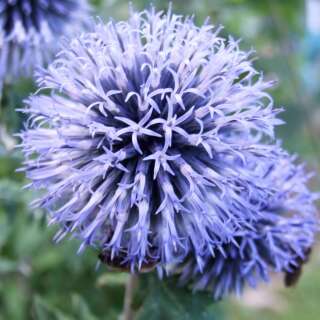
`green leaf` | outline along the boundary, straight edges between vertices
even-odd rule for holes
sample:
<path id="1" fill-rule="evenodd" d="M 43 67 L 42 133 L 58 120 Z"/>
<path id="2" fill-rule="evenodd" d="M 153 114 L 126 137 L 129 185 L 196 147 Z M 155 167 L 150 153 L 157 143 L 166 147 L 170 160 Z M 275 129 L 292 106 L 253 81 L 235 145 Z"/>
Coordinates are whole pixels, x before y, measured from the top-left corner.
<path id="1" fill-rule="evenodd" d="M 97 286 L 99 287 L 110 286 L 108 287 L 117 286 L 123 286 L 126 284 L 128 277 L 128 273 L 120 272 L 107 272 L 103 274 L 97 279 Z"/>
<path id="2" fill-rule="evenodd" d="M 177 287 L 175 281 L 161 281 L 151 277 L 148 281 L 148 289 L 147 296 L 137 316 L 137 320 L 160 320 L 164 319 L 169 320 L 210 320 L 221 319 L 221 313 L 219 307 L 213 303 L 213 299 L 208 294 L 202 293 L 193 293 L 187 289 Z"/>
<path id="3" fill-rule="evenodd" d="M 73 320 L 73 319 L 65 315 L 58 310 L 47 304 L 43 299 L 38 296 L 36 296 L 34 300 L 34 319 L 37 320 Z"/>
<path id="4" fill-rule="evenodd" d="M 75 319 L 80 320 L 98 320 L 92 313 L 85 301 L 80 295 L 74 294 L 72 297 L 72 304 L 74 311 L 73 315 L 75 316 Z"/>

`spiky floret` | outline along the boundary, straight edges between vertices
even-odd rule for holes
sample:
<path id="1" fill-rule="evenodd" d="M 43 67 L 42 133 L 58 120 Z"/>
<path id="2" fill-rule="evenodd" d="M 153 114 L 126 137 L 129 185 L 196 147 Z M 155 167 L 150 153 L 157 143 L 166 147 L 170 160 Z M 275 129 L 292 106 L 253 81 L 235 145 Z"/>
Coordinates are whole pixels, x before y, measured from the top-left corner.
<path id="1" fill-rule="evenodd" d="M 0 0 L 0 83 L 18 76 L 29 76 L 36 65 L 42 65 L 48 62 L 52 55 L 58 49 L 57 42 L 59 36 L 68 36 L 78 28 L 86 19 L 89 7 L 86 0 Z"/>
<path id="2" fill-rule="evenodd" d="M 133 269 L 149 262 L 168 263 L 184 257 L 191 251 L 198 257 L 222 244 L 234 241 L 239 231 L 264 214 L 259 205 L 251 200 L 253 196 L 264 198 L 268 192 L 262 178 L 248 167 L 247 163 L 257 163 L 262 159 L 272 165 L 283 153 L 277 144 L 272 144 L 274 126 L 282 122 L 275 117 L 279 110 L 274 109 L 272 100 L 265 90 L 272 85 L 264 81 L 251 64 L 249 53 L 240 50 L 236 41 L 219 37 L 218 30 L 207 24 L 197 28 L 191 18 L 152 11 L 133 13 L 128 22 L 97 24 L 92 32 L 84 34 L 66 44 L 56 61 L 46 70 L 40 72 L 38 82 L 41 88 L 51 90 L 51 97 L 39 93 L 29 98 L 25 112 L 31 116 L 26 131 L 21 134 L 23 148 L 26 156 L 25 169 L 33 187 L 47 189 L 47 194 L 35 204 L 48 209 L 51 222 L 62 226 L 57 240 L 72 232 L 83 241 L 81 248 L 95 246 Z"/>
<path id="3" fill-rule="evenodd" d="M 194 290 L 208 290 L 212 291 L 215 299 L 219 299 L 228 294 L 233 293 L 240 294 L 246 284 L 255 288 L 260 281 L 269 281 L 270 273 L 274 272 L 293 273 L 302 266 L 298 265 L 307 258 L 315 239 L 315 235 L 319 228 L 314 202 L 319 196 L 310 192 L 305 185 L 310 176 L 305 173 L 302 166 L 295 166 L 290 158 L 284 158 L 276 166 L 270 165 L 258 168 L 269 187 L 270 193 L 268 197 L 262 201 L 256 199 L 259 203 L 262 215 L 252 223 L 251 227 L 238 233 L 235 243 L 225 244 L 213 255 L 208 252 L 201 258 L 201 265 L 192 255 L 184 264 L 179 266 L 180 278 L 181 284 L 193 285 Z"/>

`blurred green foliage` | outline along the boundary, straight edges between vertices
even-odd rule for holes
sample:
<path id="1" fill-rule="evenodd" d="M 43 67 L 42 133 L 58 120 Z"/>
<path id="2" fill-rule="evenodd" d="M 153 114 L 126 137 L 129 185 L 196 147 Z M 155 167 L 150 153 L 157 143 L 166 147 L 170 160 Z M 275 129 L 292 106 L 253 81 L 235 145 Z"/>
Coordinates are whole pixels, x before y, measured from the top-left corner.
<path id="1" fill-rule="evenodd" d="M 29 205 L 35 195 L 21 187 L 26 183 L 22 174 L 15 171 L 21 164 L 21 153 L 12 148 L 13 134 L 23 127 L 23 116 L 14 110 L 23 106 L 22 101 L 35 89 L 31 81 L 23 81 L 6 89 L 0 112 L 1 129 L 6 131 L 0 142 L 0 320 L 41 319 L 75 320 L 118 319 L 122 312 L 124 290 L 127 274 L 107 272 L 104 265 L 96 271 L 97 253 L 92 249 L 81 255 L 76 254 L 78 244 L 76 240 L 65 241 L 55 246 L 52 240 L 56 228 L 47 228 L 42 211 L 33 211 Z M 257 68 L 263 70 L 266 78 L 278 80 L 278 84 L 272 92 L 276 105 L 286 107 L 282 116 L 288 123 L 278 130 L 284 144 L 290 151 L 299 153 L 309 160 L 310 167 L 319 172 L 320 147 L 316 140 L 320 131 L 319 91 L 315 85 L 311 87 L 313 59 L 319 59 L 319 38 L 310 38 L 305 27 L 304 1 L 300 0 L 196 0 L 177 0 L 172 2 L 174 11 L 194 16 L 199 24 L 209 15 L 214 25 L 224 24 L 223 34 L 243 39 L 241 48 L 248 49 L 254 47 L 258 58 L 256 62 Z M 206 294 L 193 294 L 186 289 L 179 289 L 173 282 L 160 282 L 152 275 L 143 275 L 139 281 L 134 301 L 137 320 L 153 319 L 198 320 L 221 319 L 221 311 L 227 319 L 301 319 L 314 320 L 320 312 L 320 306 L 317 301 L 320 294 L 320 269 L 316 251 L 313 264 L 309 266 L 298 288 L 290 291 L 276 290 L 287 306 L 284 310 L 248 308 L 229 300 L 219 304 L 213 304 L 210 296 Z M 105 18 L 125 19 L 128 14 L 128 2 L 124 0 L 94 0 L 95 14 Z M 140 10 L 150 5 L 148 0 L 132 1 L 135 8 Z M 159 9 L 168 9 L 168 1 L 154 0 L 153 4 Z M 315 187 L 320 185 L 315 181 Z"/>

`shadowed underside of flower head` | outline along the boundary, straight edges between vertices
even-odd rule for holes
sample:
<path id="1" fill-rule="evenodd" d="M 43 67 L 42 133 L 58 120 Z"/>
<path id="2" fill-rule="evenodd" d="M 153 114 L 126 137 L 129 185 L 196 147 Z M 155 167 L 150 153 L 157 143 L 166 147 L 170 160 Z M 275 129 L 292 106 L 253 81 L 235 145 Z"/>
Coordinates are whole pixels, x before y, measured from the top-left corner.
<path id="1" fill-rule="evenodd" d="M 62 228 L 55 239 L 59 240 L 68 234 L 73 234 L 82 240 L 81 250 L 87 246 L 95 246 L 111 261 L 115 259 L 133 270 L 151 262 L 163 264 L 181 261 L 191 253 L 201 266 L 206 254 L 220 252 L 227 245 L 236 245 L 239 233 L 249 230 L 266 214 L 262 205 L 279 190 L 265 180 L 265 168 L 274 166 L 287 155 L 273 139 L 273 128 L 282 122 L 275 117 L 279 111 L 273 108 L 272 98 L 264 91 L 272 85 L 264 81 L 250 63 L 250 54 L 239 50 L 237 42 L 230 38 L 226 40 L 218 36 L 218 30 L 207 24 L 196 28 L 191 18 L 156 12 L 152 10 L 140 14 L 133 13 L 128 22 L 97 24 L 92 32 L 87 33 L 65 45 L 57 60 L 46 70 L 40 72 L 38 80 L 40 87 L 52 90 L 52 96 L 38 94 L 29 98 L 25 112 L 30 115 L 27 130 L 21 133 L 23 150 L 26 156 L 25 169 L 33 187 L 46 189 L 48 193 L 34 204 L 48 209 L 51 223 L 58 223 Z"/>
<path id="2" fill-rule="evenodd" d="M 262 215 L 252 223 L 250 229 L 240 231 L 234 243 L 224 244 L 221 250 L 214 255 L 207 252 L 201 259 L 195 259 L 192 255 L 181 265 L 176 267 L 173 273 L 179 274 L 180 283 L 184 285 L 191 285 L 196 290 L 208 290 L 212 292 L 215 299 L 219 299 L 230 293 L 241 294 L 245 285 L 256 287 L 260 281 L 269 281 L 271 272 L 283 272 L 287 281 L 286 285 L 290 285 L 287 280 L 290 275 L 294 276 L 296 271 L 302 267 L 302 263 L 307 260 L 314 241 L 314 236 L 319 227 L 313 202 L 317 199 L 317 195 L 310 193 L 304 184 L 309 178 L 305 173 L 302 166 L 296 166 L 292 163 L 293 159 L 287 158 L 280 161 L 276 167 L 272 166 L 264 170 L 264 177 L 274 191 L 267 201 L 260 203 Z"/>

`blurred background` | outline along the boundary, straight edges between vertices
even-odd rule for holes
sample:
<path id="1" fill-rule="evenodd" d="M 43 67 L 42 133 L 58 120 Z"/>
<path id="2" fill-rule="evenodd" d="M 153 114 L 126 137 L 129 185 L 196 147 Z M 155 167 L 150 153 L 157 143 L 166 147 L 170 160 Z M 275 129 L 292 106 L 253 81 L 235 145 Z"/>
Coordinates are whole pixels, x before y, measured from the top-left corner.
<path id="1" fill-rule="evenodd" d="M 23 106 L 22 101 L 34 88 L 32 81 L 22 81 L 12 87 L 3 98 L 0 123 L 0 320 L 41 319 L 81 319 L 85 320 L 104 319 L 118 319 L 121 313 L 126 275 L 121 273 L 108 273 L 103 265 L 96 271 L 96 253 L 88 250 L 79 257 L 75 253 L 78 245 L 76 241 L 66 241 L 58 245 L 51 243 L 55 228 L 48 228 L 41 212 L 31 212 L 28 206 L 33 197 L 29 191 L 21 189 L 25 182 L 23 176 L 14 171 L 20 166 L 22 157 L 19 151 L 15 150 L 16 138 L 12 135 L 22 128 L 22 118 L 14 110 Z M 264 72 L 266 78 L 278 80 L 272 92 L 276 105 L 285 107 L 285 112 L 280 116 L 288 123 L 278 129 L 278 135 L 283 141 L 284 146 L 292 153 L 298 153 L 303 160 L 307 161 L 309 169 L 316 172 L 311 188 L 319 191 L 320 148 L 320 0 L 173 0 L 174 12 L 193 15 L 200 25 L 208 15 L 214 25 L 224 25 L 223 35 L 231 34 L 235 38 L 242 38 L 241 49 L 256 49 L 256 67 Z M 301 279 L 296 287 L 285 290 L 282 277 L 274 279 L 271 284 L 261 286 L 256 290 L 247 290 L 241 299 L 230 298 L 214 305 L 208 295 L 196 295 L 168 286 L 164 287 L 153 285 L 155 279 L 146 281 L 142 276 L 134 302 L 139 311 L 136 319 L 198 319 L 201 311 L 201 319 L 212 319 L 249 320 L 254 319 L 293 320 L 297 319 L 312 320 L 320 319 L 320 246 L 314 250 L 311 261 L 304 269 Z M 95 14 L 105 18 L 124 19 L 128 18 L 128 0 L 94 0 Z M 150 0 L 133 0 L 134 7 L 140 10 L 150 5 Z M 167 10 L 169 2 L 161 0 L 154 0 L 153 4 L 159 9 Z M 184 313 L 182 301 L 187 302 L 190 313 Z M 160 308 L 164 313 L 159 316 Z"/>

